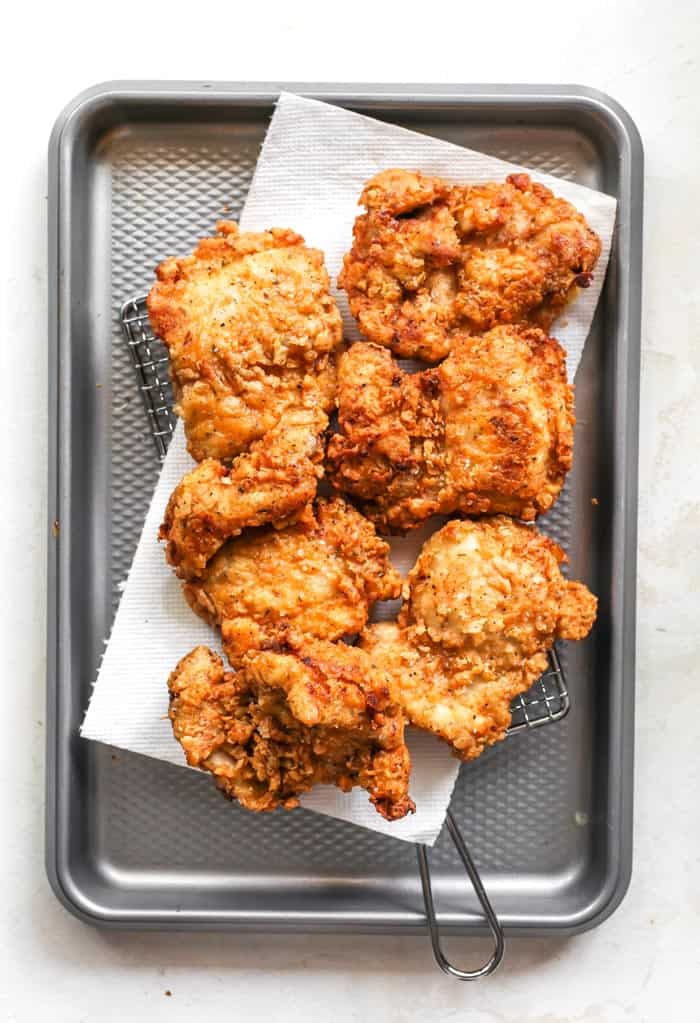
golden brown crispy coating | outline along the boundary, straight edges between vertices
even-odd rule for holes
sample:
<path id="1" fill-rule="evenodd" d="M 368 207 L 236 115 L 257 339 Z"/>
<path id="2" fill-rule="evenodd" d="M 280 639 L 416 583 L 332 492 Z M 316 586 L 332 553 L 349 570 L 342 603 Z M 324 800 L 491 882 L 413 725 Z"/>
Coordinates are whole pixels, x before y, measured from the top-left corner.
<path id="1" fill-rule="evenodd" d="M 238 456 L 230 468 L 213 459 L 205 460 L 183 478 L 171 495 L 158 537 L 166 542 L 166 558 L 182 579 L 195 578 L 203 573 L 209 560 L 227 539 L 238 535 L 245 528 L 271 523 L 280 528 L 299 517 L 315 496 L 318 478 L 322 473 L 323 444 L 321 439 L 328 422 L 326 414 L 316 406 L 292 410 L 262 439 L 254 443 L 249 453 Z"/>
<path id="2" fill-rule="evenodd" d="M 332 436 L 328 449 L 329 476 L 336 487 L 364 501 L 363 510 L 384 531 L 406 531 L 434 514 L 465 514 L 504 513 L 530 521 L 551 507 L 559 493 L 572 460 L 573 432 L 573 390 L 567 383 L 565 353 L 559 344 L 539 330 L 498 327 L 482 336 L 455 339 L 450 356 L 438 366 L 417 374 L 405 374 L 386 349 L 367 343 L 354 344 L 340 359 L 338 379 L 339 424 L 343 433 Z"/>
<path id="3" fill-rule="evenodd" d="M 505 182 L 471 186 L 451 185 L 437 178 L 403 170 L 387 170 L 367 183 L 360 201 L 368 211 L 355 221 L 352 250 L 347 254 L 337 284 L 347 292 L 350 307 L 364 336 L 402 356 L 437 361 L 449 354 L 455 333 L 479 334 L 502 323 L 535 326 L 546 330 L 580 287 L 587 287 L 601 250 L 600 240 L 573 206 L 524 174 L 511 174 Z"/>
<path id="4" fill-rule="evenodd" d="M 327 412 L 332 408 L 335 384 L 334 356 L 343 339 L 340 314 L 329 290 L 329 280 L 321 251 L 307 248 L 301 235 L 281 228 L 259 233 L 239 233 L 236 223 L 217 223 L 217 237 L 203 239 L 190 257 L 168 259 L 157 268 L 157 280 L 148 297 L 148 311 L 153 329 L 169 348 L 171 372 L 180 415 L 184 420 L 190 454 L 198 461 L 207 458 L 230 460 L 272 429 L 286 411 L 312 400 Z"/>
<path id="5" fill-rule="evenodd" d="M 547 667 L 546 653 L 557 639 L 583 639 L 595 621 L 597 600 L 582 583 L 567 581 L 558 568 L 566 556 L 555 543 L 532 528 L 502 516 L 471 521 L 452 521 L 428 539 L 404 586 L 405 603 L 396 623 L 369 626 L 360 641 L 375 665 L 389 672 L 395 683 L 395 692 L 410 722 L 446 740 L 462 760 L 477 758 L 485 747 L 503 738 L 511 720 L 510 703 L 515 696 L 527 690 Z"/>
<path id="6" fill-rule="evenodd" d="M 588 635 L 595 616 L 596 600 L 581 583 L 571 581 L 562 576 L 559 566 L 567 557 L 553 540 L 533 528 L 501 515 L 477 520 L 452 521 L 428 538 L 404 586 L 409 597 L 401 612 L 399 624 L 450 649 L 480 651 L 501 668 L 511 668 L 524 657 L 548 649 L 557 638 L 580 639 Z"/>
<path id="7" fill-rule="evenodd" d="M 410 633 L 395 622 L 381 622 L 367 627 L 362 635 L 361 644 L 375 666 L 388 672 L 394 678 L 394 688 L 408 722 L 436 735 L 450 745 L 455 755 L 465 761 L 477 758 L 486 747 L 503 739 L 511 720 L 510 703 L 517 694 L 526 690 L 546 669 L 547 661 L 545 655 L 537 655 L 522 664 L 522 673 L 497 673 L 487 664 L 474 668 L 469 657 L 461 657 L 426 641 L 419 643 L 413 641 Z"/>
<path id="8" fill-rule="evenodd" d="M 410 759 L 404 741 L 404 724 L 400 707 L 392 700 L 384 674 L 372 668 L 366 655 L 356 648 L 281 633 L 274 649 L 251 652 L 239 673 L 226 672 L 220 658 L 205 647 L 198 647 L 181 660 L 169 679 L 170 713 L 174 733 L 184 750 L 189 764 L 212 772 L 221 791 L 252 811 L 297 807 L 298 796 L 318 784 L 335 784 L 345 792 L 358 785 L 366 789 L 376 810 L 388 820 L 399 819 L 416 808 L 408 794 Z"/>
<path id="9" fill-rule="evenodd" d="M 248 532 L 224 545 L 209 564 L 202 578 L 185 585 L 185 595 L 193 609 L 212 624 L 221 626 L 226 654 L 237 667 L 246 651 L 267 644 L 281 623 L 294 626 L 306 635 L 332 640 L 358 633 L 366 623 L 372 603 L 400 596 L 402 579 L 390 562 L 388 544 L 378 537 L 372 524 L 342 498 L 319 499 L 296 524 L 277 530 L 269 528 Z"/>

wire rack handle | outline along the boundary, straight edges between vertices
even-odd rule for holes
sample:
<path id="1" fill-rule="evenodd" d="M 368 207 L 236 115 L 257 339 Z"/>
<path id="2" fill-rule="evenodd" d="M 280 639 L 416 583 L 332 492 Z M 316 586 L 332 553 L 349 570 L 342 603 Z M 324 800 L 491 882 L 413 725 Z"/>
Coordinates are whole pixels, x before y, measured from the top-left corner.
<path id="1" fill-rule="evenodd" d="M 483 910 L 494 941 L 494 950 L 489 960 L 478 969 L 471 971 L 462 970 L 454 966 L 446 957 L 442 949 L 440 935 L 433 899 L 427 848 L 424 844 L 417 845 L 417 854 L 426 914 L 434 957 L 438 966 L 445 974 L 463 981 L 475 980 L 493 973 L 502 960 L 505 946 L 503 932 L 484 888 L 479 874 L 466 844 L 451 812 L 448 809 L 446 819 L 449 834 L 462 861 Z"/>

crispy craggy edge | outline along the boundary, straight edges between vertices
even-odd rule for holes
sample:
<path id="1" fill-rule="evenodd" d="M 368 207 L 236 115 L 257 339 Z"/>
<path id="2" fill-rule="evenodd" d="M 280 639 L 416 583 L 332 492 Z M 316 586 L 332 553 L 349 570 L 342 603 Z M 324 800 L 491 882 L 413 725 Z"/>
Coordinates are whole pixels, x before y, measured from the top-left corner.
<path id="1" fill-rule="evenodd" d="M 567 377 L 565 352 L 559 342 L 538 328 L 500 327 L 480 337 L 462 336 L 442 365 L 412 374 L 405 372 L 387 349 L 370 342 L 359 342 L 341 356 L 339 367 L 338 419 L 340 430 L 330 436 L 326 456 L 326 473 L 336 489 L 351 494 L 359 501 L 364 514 L 384 533 L 403 534 L 434 514 L 478 515 L 504 513 L 529 522 L 550 509 L 557 499 L 573 461 L 574 390 Z M 422 424 L 421 411 L 439 403 L 444 373 L 455 374 L 454 360 L 463 344 L 489 339 L 491 333 L 508 331 L 528 346 L 534 361 L 532 374 L 544 390 L 551 392 L 555 378 L 561 386 L 564 406 L 558 417 L 553 403 L 546 403 L 554 436 L 548 459 L 546 481 L 537 492 L 518 485 L 518 462 L 503 462 L 501 490 L 456 490 L 451 502 L 421 491 L 420 486 L 399 501 L 387 503 L 387 493 L 398 475 L 408 472 L 420 473 L 427 463 L 413 452 L 414 441 L 426 440 L 445 446 L 444 421 L 440 430 L 435 416 L 424 415 L 428 433 L 411 432 L 411 422 Z"/>
<path id="2" fill-rule="evenodd" d="M 158 536 L 165 544 L 166 559 L 180 578 L 187 580 L 201 576 L 208 562 L 226 540 L 239 535 L 243 529 L 271 524 L 279 529 L 302 517 L 315 497 L 319 478 L 323 475 L 324 434 L 329 420 L 320 408 L 301 408 L 252 445 L 249 452 L 238 457 L 230 467 L 211 458 L 200 463 L 180 481 L 170 497 Z"/>
<path id="3" fill-rule="evenodd" d="M 216 783 L 229 798 L 236 798 L 249 808 L 263 813 L 281 806 L 290 810 L 298 805 L 298 796 L 312 787 L 315 782 L 334 783 L 345 792 L 358 785 L 366 789 L 377 812 L 387 820 L 397 820 L 416 810 L 407 790 L 410 773 L 410 757 L 403 738 L 404 723 L 400 707 L 392 698 L 388 684 L 369 683 L 371 671 L 368 657 L 354 649 L 351 662 L 345 644 L 309 643 L 305 638 L 281 629 L 276 640 L 264 649 L 250 653 L 240 673 L 227 672 L 220 657 L 201 645 L 180 660 L 168 681 L 170 699 L 169 718 L 189 765 L 213 772 L 224 771 Z M 337 730 L 339 742 L 356 743 L 361 764 L 353 764 L 350 757 L 345 773 L 313 779 L 293 793 L 276 794 L 271 790 L 262 795 L 259 787 L 265 778 L 255 777 L 252 764 L 245 764 L 245 747 L 256 728 L 242 714 L 240 720 L 222 715 L 221 700 L 263 690 L 278 692 L 292 716 L 313 745 L 314 728 L 318 726 L 324 742 L 330 741 Z M 236 784 L 258 786 L 254 794 L 228 791 L 226 771 L 233 762 L 230 755 L 219 751 L 224 744 L 239 745 L 244 763 L 236 769 Z M 363 734 L 353 739 L 353 729 L 370 735 Z"/>
<path id="4" fill-rule="evenodd" d="M 517 696 L 527 691 L 548 667 L 547 653 L 557 640 L 583 640 L 588 636 L 597 619 L 598 599 L 584 583 L 561 576 L 557 620 L 553 636 L 544 649 L 523 658 L 521 675 L 511 675 L 510 684 L 498 693 L 498 700 L 490 705 L 491 719 L 485 727 L 481 725 L 470 736 L 470 740 L 459 747 L 444 729 L 428 726 L 409 714 L 401 699 L 401 678 L 413 671 L 421 672 L 424 678 L 442 672 L 448 675 L 459 662 L 459 648 L 446 647 L 431 638 L 414 615 L 411 604 L 411 582 L 420 570 L 418 561 L 405 581 L 402 593 L 404 602 L 395 621 L 369 625 L 362 632 L 359 642 L 375 663 L 380 663 L 392 678 L 393 690 L 411 724 L 434 734 L 449 746 L 458 760 L 469 761 L 478 758 L 486 748 L 505 739 L 512 720 L 511 702 Z M 554 540 L 528 527 L 544 545 L 559 566 L 568 562 L 567 554 Z M 397 658 L 397 663 L 388 668 L 385 656 L 377 653 L 388 641 L 381 636 L 388 636 L 389 649 Z"/>
<path id="5" fill-rule="evenodd" d="M 224 649 L 231 663 L 237 667 L 244 653 L 269 641 L 280 629 L 295 628 L 315 637 L 334 641 L 356 635 L 365 626 L 371 607 L 376 602 L 400 597 L 403 580 L 391 561 L 389 544 L 378 535 L 373 524 L 341 496 L 317 498 L 303 509 L 299 516 L 283 527 L 275 523 L 273 528 L 282 532 L 290 528 L 292 540 L 301 537 L 319 546 L 325 557 L 342 562 L 347 580 L 353 587 L 358 601 L 344 604 L 353 609 L 354 621 L 345 621 L 346 628 L 330 628 L 330 619 L 326 617 L 324 631 L 310 630 L 304 620 L 304 610 L 309 607 L 317 614 L 320 604 L 303 605 L 304 592 L 299 593 L 299 615 L 265 614 L 259 618 L 244 606 L 237 606 L 237 612 L 233 617 L 208 589 L 209 569 L 215 568 L 216 555 L 200 578 L 187 580 L 183 586 L 183 593 L 192 610 L 210 625 L 221 628 Z M 235 537 L 233 543 L 228 540 L 221 552 L 225 557 L 229 548 L 235 553 Z M 341 580 L 338 599 L 348 601 Z"/>
<path id="6" fill-rule="evenodd" d="M 356 218 L 353 229 L 353 245 L 344 258 L 337 285 L 346 292 L 351 312 L 363 332 L 370 340 L 390 347 L 398 356 L 438 362 L 450 352 L 448 338 L 427 340 L 422 334 L 428 329 L 410 316 L 402 326 L 402 315 L 393 300 L 381 308 L 382 295 L 373 300 L 368 293 L 367 274 L 380 255 L 380 245 L 373 236 L 374 230 L 385 231 L 403 218 L 417 215 L 431 205 L 450 206 L 454 195 L 475 196 L 477 203 L 485 189 L 506 185 L 522 193 L 529 192 L 541 201 L 552 201 L 566 206 L 571 218 L 582 222 L 589 243 L 579 265 L 572 268 L 569 285 L 555 293 L 548 293 L 539 306 L 534 306 L 521 324 L 549 329 L 552 323 L 577 296 L 580 290 L 589 287 L 602 249 L 602 241 L 572 203 L 555 194 L 543 184 L 532 180 L 528 174 L 520 172 L 509 175 L 503 183 L 487 182 L 480 185 L 458 185 L 414 171 L 395 168 L 380 172 L 365 185 L 359 201 L 366 211 Z M 435 270 L 444 265 L 455 252 L 449 247 L 435 247 L 432 257 Z M 480 231 L 487 231 L 498 223 L 499 205 L 496 201 L 492 215 L 481 224 Z M 500 318 L 490 324 L 510 322 L 509 318 Z M 468 328 L 466 324 L 449 331 Z"/>
<path id="7" fill-rule="evenodd" d="M 152 329 L 168 348 L 173 342 L 172 331 L 179 331 L 181 318 L 181 302 L 172 297 L 171 286 L 187 277 L 188 272 L 202 262 L 228 257 L 239 258 L 266 250 L 305 245 L 304 238 L 295 231 L 285 228 L 275 228 L 260 232 L 241 232 L 236 222 L 222 219 L 215 224 L 216 235 L 201 239 L 191 254 L 183 257 L 168 257 L 156 266 L 156 280 L 147 297 L 146 304 Z"/>
<path id="8" fill-rule="evenodd" d="M 303 684 L 296 687 L 296 693 L 288 692 L 295 717 L 307 725 L 326 724 L 330 729 L 337 727 L 338 707 L 350 708 L 344 723 L 348 728 L 369 726 L 374 735 L 369 762 L 357 773 L 358 784 L 370 793 L 370 801 L 385 820 L 398 820 L 415 811 L 415 804 L 408 794 L 411 763 L 404 737 L 405 720 L 389 676 L 376 668 L 362 650 L 344 643 L 314 639 L 282 625 L 261 651 L 251 652 L 246 659 L 246 672 L 265 670 L 272 658 L 289 657 L 306 669 Z M 341 780 L 334 783 L 348 792 L 356 783 Z"/>
<path id="9" fill-rule="evenodd" d="M 409 676 L 418 674 L 428 685 L 441 674 L 454 671 L 455 655 L 426 638 L 416 642 L 411 629 L 403 629 L 395 622 L 383 622 L 367 626 L 360 637 L 361 646 L 375 663 L 379 663 L 394 675 L 393 684 L 394 690 L 408 720 L 412 726 L 432 734 L 447 745 L 454 756 L 464 762 L 475 760 L 490 746 L 502 741 L 506 736 L 512 717 L 510 706 L 512 699 L 529 688 L 546 668 L 547 660 L 544 654 L 537 654 L 523 662 L 523 671 L 519 678 L 512 678 L 507 688 L 495 679 L 491 683 L 500 687 L 483 706 L 484 713 L 478 713 L 472 718 L 469 730 L 462 728 L 451 729 L 447 722 L 409 711 L 401 697 L 401 683 Z M 394 632 L 389 641 L 393 644 L 396 663 L 388 669 L 385 655 L 381 651 L 382 641 L 379 637 L 388 630 Z M 436 705 L 445 705 L 439 700 Z"/>

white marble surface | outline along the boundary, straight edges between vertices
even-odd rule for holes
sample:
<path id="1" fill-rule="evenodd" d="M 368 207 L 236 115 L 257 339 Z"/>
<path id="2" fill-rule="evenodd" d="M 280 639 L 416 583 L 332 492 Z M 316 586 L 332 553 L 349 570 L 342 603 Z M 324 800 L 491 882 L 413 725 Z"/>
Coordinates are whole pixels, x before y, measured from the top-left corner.
<path id="1" fill-rule="evenodd" d="M 700 16 L 697 2 L 500 3 L 303 3 L 296 0 L 247 6 L 123 3 L 113 7 L 88 4 L 14 5 L 3 13 L 2 116 L 0 288 L 5 318 L 0 459 L 3 495 L 2 562 L 3 738 L 0 748 L 2 907 L 0 911 L 0 1012 L 3 1020 L 92 1021 L 245 1017 L 249 1020 L 470 1020 L 474 1023 L 636 1023 L 698 1019 L 696 984 L 699 959 L 698 669 L 700 462 L 697 389 L 700 364 L 700 219 L 697 182 L 700 174 Z M 635 870 L 629 894 L 617 913 L 599 929 L 569 941 L 511 941 L 500 973 L 475 985 L 460 985 L 436 972 L 425 939 L 127 934 L 101 934 L 73 920 L 54 900 L 42 871 L 46 472 L 45 145 L 58 109 L 83 87 L 104 79 L 142 77 L 265 80 L 579 82 L 605 90 L 626 106 L 640 128 L 646 148 L 646 224 L 642 404 Z M 470 942 L 455 943 L 460 956 L 470 955 Z"/>

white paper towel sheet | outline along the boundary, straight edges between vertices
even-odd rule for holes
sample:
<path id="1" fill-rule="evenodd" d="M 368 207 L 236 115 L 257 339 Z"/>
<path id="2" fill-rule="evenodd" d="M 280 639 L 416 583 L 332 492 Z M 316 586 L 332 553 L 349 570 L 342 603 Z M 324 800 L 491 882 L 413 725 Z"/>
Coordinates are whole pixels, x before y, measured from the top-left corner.
<path id="1" fill-rule="evenodd" d="M 378 171 L 391 167 L 403 167 L 465 183 L 503 179 L 507 174 L 524 170 L 578 207 L 603 241 L 602 253 L 591 287 L 583 292 L 553 331 L 567 349 L 569 375 L 574 378 L 604 279 L 614 226 L 616 205 L 613 197 L 332 106 L 283 92 L 272 119 L 240 221 L 242 230 L 261 230 L 272 226 L 289 227 L 303 234 L 308 244 L 324 250 L 330 275 L 335 280 L 350 242 L 363 184 Z M 156 488 L 81 731 L 82 736 L 184 766 L 184 756 L 170 729 L 166 680 L 177 661 L 201 642 L 221 651 L 217 634 L 188 609 L 174 574 L 167 566 L 156 535 L 171 491 L 193 464 L 186 451 L 182 427 L 178 424 Z M 413 763 L 411 791 L 418 812 L 400 822 L 388 823 L 373 810 L 363 789 L 346 794 L 332 787 L 320 787 L 302 798 L 303 806 L 401 839 L 432 845 L 440 832 L 459 766 L 446 747 L 431 736 L 410 729 L 408 741 Z M 430 525 L 392 543 L 393 562 L 405 575 L 430 530 Z M 359 336 L 342 293 L 336 293 L 344 318 L 346 337 L 356 340 Z M 212 785 L 211 777 L 202 775 L 201 785 Z"/>

